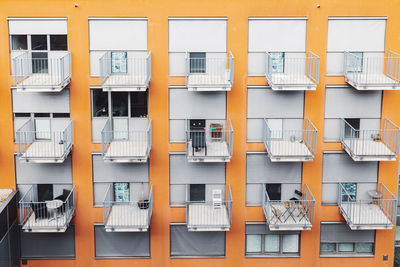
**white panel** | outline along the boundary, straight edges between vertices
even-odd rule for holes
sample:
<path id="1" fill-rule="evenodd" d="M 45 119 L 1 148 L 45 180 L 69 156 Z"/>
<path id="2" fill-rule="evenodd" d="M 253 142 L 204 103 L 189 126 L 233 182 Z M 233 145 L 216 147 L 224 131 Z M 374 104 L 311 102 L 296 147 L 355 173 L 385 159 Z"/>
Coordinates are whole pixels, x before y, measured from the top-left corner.
<path id="1" fill-rule="evenodd" d="M 386 20 L 382 19 L 362 19 L 358 20 L 356 19 L 342 20 L 330 19 L 328 22 L 328 34 L 327 51 L 385 51 L 385 42 Z"/>
<path id="2" fill-rule="evenodd" d="M 132 20 L 128 19 L 124 20 L 101 20 L 98 19 L 94 20 L 89 20 L 89 28 L 90 50 L 147 50 L 147 20 Z"/>
<path id="3" fill-rule="evenodd" d="M 326 75 L 335 75 L 339 76 L 343 75 L 344 71 L 344 53 L 342 52 L 327 52 Z"/>
<path id="4" fill-rule="evenodd" d="M 51 120 L 51 130 L 54 132 L 60 132 L 65 130 L 65 129 L 69 124 L 71 122 L 70 118 L 55 118 Z"/>
<path id="5" fill-rule="evenodd" d="M 248 75 L 251 76 L 264 76 L 265 74 L 265 53 L 258 52 L 260 53 L 253 52 L 249 52 L 248 55 Z"/>
<path id="6" fill-rule="evenodd" d="M 23 92 L 17 92 L 16 90 L 12 90 L 13 112 L 16 113 L 20 112 L 23 113 L 32 113 L 30 112 L 39 113 L 70 113 L 69 89 L 65 89 L 58 93 L 45 93 Z"/>
<path id="7" fill-rule="evenodd" d="M 27 18 L 25 19 L 9 19 L 9 31 L 10 35 L 15 34 L 67 34 L 67 18 L 55 18 L 31 19 Z"/>
<path id="8" fill-rule="evenodd" d="M 186 120 L 181 119 L 179 120 L 170 120 L 169 123 L 169 128 L 170 132 L 169 137 L 170 142 L 184 142 L 186 141 L 185 126 Z"/>
<path id="9" fill-rule="evenodd" d="M 281 52 L 300 52 L 305 51 L 306 45 L 306 27 L 307 21 L 304 19 L 279 19 L 253 20 L 249 19 L 249 52 L 274 52 L 272 51 Z"/>
<path id="10" fill-rule="evenodd" d="M 185 205 L 186 199 L 186 185 L 184 184 L 170 184 L 170 189 L 169 193 L 170 199 L 170 205 Z"/>
<path id="11" fill-rule="evenodd" d="M 99 76 L 100 74 L 100 65 L 99 61 L 102 56 L 103 56 L 105 52 L 103 51 L 90 51 L 90 75 L 93 76 Z"/>
<path id="12" fill-rule="evenodd" d="M 190 19 L 191 20 L 177 19 L 179 20 L 169 19 L 169 52 L 226 52 L 227 46 L 227 21 L 225 20 L 200 19 L 196 20 Z"/>
<path id="13" fill-rule="evenodd" d="M 93 143 L 100 143 L 101 141 L 101 132 L 105 125 L 108 119 L 107 117 L 104 117 L 100 118 L 92 118 L 92 137 Z"/>
<path id="14" fill-rule="evenodd" d="M 184 76 L 186 71 L 186 66 L 185 57 L 186 53 L 180 53 L 173 52 L 169 53 L 169 75 L 172 76 Z"/>

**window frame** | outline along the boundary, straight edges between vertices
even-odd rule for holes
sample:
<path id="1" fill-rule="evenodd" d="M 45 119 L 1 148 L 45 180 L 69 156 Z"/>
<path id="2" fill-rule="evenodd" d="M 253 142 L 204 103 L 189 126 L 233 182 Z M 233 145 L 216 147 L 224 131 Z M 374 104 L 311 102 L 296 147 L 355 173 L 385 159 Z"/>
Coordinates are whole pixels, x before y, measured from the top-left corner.
<path id="1" fill-rule="evenodd" d="M 375 256 L 375 242 L 320 242 L 320 256 L 324 257 L 327 256 L 341 256 L 345 257 L 350 256 Z M 360 244 L 364 244 L 362 243 L 371 244 L 372 244 L 372 252 L 357 252 L 357 245 Z M 353 244 L 353 251 L 351 252 L 345 252 L 339 251 L 339 244 L 350 244 L 348 243 Z M 322 252 L 321 249 L 321 244 L 335 244 L 335 251 L 333 252 Z"/>
<path id="2" fill-rule="evenodd" d="M 291 234 L 285 233 L 281 233 L 277 232 L 276 234 L 249 234 L 245 233 L 245 256 L 248 257 L 298 257 L 300 256 L 301 244 L 301 232 L 295 232 Z M 298 237 L 298 252 L 283 252 L 283 237 L 287 235 L 297 235 Z M 248 252 L 247 249 L 247 236 L 250 235 L 260 235 L 261 237 L 261 252 Z M 265 237 L 269 235 L 279 235 L 279 252 L 266 252 L 265 249 Z"/>
<path id="3" fill-rule="evenodd" d="M 207 53 L 205 52 L 189 52 L 189 73 L 192 74 L 206 74 L 207 72 L 207 62 L 206 64 L 207 57 Z M 203 66 L 198 66 L 200 67 L 194 66 L 192 66 L 192 59 L 203 60 Z M 196 55 L 200 56 L 198 57 L 194 56 Z M 204 58 L 202 57 L 204 54 Z M 195 70 L 192 70 L 193 69 Z"/>

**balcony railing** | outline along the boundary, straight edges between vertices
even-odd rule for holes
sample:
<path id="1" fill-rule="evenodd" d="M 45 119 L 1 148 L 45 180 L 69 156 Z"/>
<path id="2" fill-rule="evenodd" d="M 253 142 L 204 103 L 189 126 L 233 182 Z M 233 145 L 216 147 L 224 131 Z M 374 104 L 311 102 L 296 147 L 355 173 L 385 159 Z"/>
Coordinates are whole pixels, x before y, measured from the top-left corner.
<path id="1" fill-rule="evenodd" d="M 390 51 L 389 50 L 387 56 L 369 56 L 366 54 L 351 52 L 344 52 L 344 75 L 347 83 L 359 90 L 400 90 L 400 54 Z"/>
<path id="2" fill-rule="evenodd" d="M 38 198 L 33 186 L 31 186 L 28 191 L 24 194 L 19 202 L 20 222 L 21 227 L 24 231 L 35 232 L 65 232 L 68 227 L 71 220 L 74 215 L 76 206 L 76 191 L 74 186 L 71 191 L 67 190 L 64 190 L 62 195 L 57 197 L 53 200 L 43 201 L 37 201 Z"/>
<path id="3" fill-rule="evenodd" d="M 189 125 L 190 119 L 186 123 L 186 151 L 187 157 L 189 162 L 229 162 L 233 154 L 233 128 L 230 120 L 227 121 L 228 129 L 225 128 L 225 126 L 219 125 L 222 127 L 213 127 L 212 125 L 203 129 L 189 129 Z"/>
<path id="4" fill-rule="evenodd" d="M 306 120 L 305 127 L 303 130 L 275 130 L 269 126 L 268 119 L 264 119 L 264 137 L 263 135 L 264 144 L 271 161 L 312 161 L 316 152 L 317 138 L 317 130 L 309 119 Z"/>
<path id="5" fill-rule="evenodd" d="M 393 194 L 388 190 L 384 184 L 380 183 L 379 189 L 377 191 L 373 191 L 370 199 L 363 199 L 361 200 L 355 199 L 354 195 L 350 194 L 343 184 L 339 183 L 338 190 L 338 203 L 341 213 L 352 230 L 361 230 L 384 229 L 391 229 L 395 223 L 396 215 L 396 206 L 397 200 Z"/>
<path id="6" fill-rule="evenodd" d="M 100 79 L 101 85 L 104 91 L 146 91 L 149 86 L 151 78 L 151 51 L 144 56 L 131 56 L 119 58 L 112 58 L 112 51 L 107 51 L 100 59 Z"/>
<path id="7" fill-rule="evenodd" d="M 314 220 L 314 216 L 315 200 L 306 183 L 303 192 L 299 192 L 301 195 L 301 199 L 281 200 L 271 200 L 266 189 L 265 185 L 263 185 L 262 200 L 263 211 L 267 221 L 270 231 L 279 230 L 310 230 Z"/>
<path id="8" fill-rule="evenodd" d="M 112 120 L 108 119 L 101 133 L 102 137 L 102 153 L 104 161 L 115 162 L 147 162 L 150 153 L 152 142 L 152 122 L 150 119 L 146 130 L 135 130 L 119 131 L 113 129 Z"/>
<path id="9" fill-rule="evenodd" d="M 28 162 L 45 163 L 62 163 L 66 158 L 72 149 L 73 143 L 73 121 L 71 121 L 63 131 L 35 131 L 34 120 L 30 119 L 17 130 L 15 138 L 18 149 L 18 155 L 20 160 Z"/>
<path id="10" fill-rule="evenodd" d="M 190 58 L 190 53 L 186 53 L 185 59 L 186 61 L 186 68 L 185 72 L 186 80 L 186 84 L 189 91 L 230 91 L 233 84 L 234 70 L 234 58 L 231 51 L 227 57 L 215 57 L 195 58 Z"/>
<path id="11" fill-rule="evenodd" d="M 376 130 L 358 130 L 351 126 L 345 119 L 341 119 L 341 141 L 343 149 L 356 161 L 395 161 L 399 150 L 399 127 L 394 124 L 388 119 L 384 119 L 384 128 Z"/>
<path id="12" fill-rule="evenodd" d="M 267 53 L 265 55 L 266 80 L 273 90 L 315 90 L 319 81 L 319 64 L 320 58 L 312 52 L 309 52 L 305 54 L 291 57 L 289 53 L 285 53 L 283 58 L 276 58 L 273 53 Z"/>
<path id="13" fill-rule="evenodd" d="M 71 55 L 68 51 L 66 54 L 57 56 L 55 55 L 50 56 L 47 54 L 45 58 L 36 58 L 32 56 L 32 53 L 25 52 L 20 55 L 12 58 L 12 74 L 17 90 L 25 91 L 46 92 L 59 92 L 70 83 L 71 73 Z"/>
<path id="14" fill-rule="evenodd" d="M 153 189 L 152 185 L 147 198 L 136 201 L 121 202 L 115 201 L 114 194 L 113 185 L 109 185 L 103 203 L 103 221 L 106 231 L 127 232 L 133 232 L 148 231 L 150 225 L 152 213 L 153 201 Z"/>
<path id="15" fill-rule="evenodd" d="M 208 201 L 190 201 L 190 185 L 186 185 L 186 219 L 188 231 L 229 231 L 230 227 L 232 224 L 232 195 L 230 185 L 228 185 L 227 194 L 220 199 L 212 199 Z"/>

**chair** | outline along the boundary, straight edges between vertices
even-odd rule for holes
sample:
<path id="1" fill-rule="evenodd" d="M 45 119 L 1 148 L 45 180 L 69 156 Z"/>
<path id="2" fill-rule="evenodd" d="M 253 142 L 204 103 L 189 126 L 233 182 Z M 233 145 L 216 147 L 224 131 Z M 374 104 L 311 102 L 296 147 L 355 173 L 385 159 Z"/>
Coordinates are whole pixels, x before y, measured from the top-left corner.
<path id="1" fill-rule="evenodd" d="M 192 140 L 193 156 L 195 151 L 199 151 L 200 149 L 205 148 L 206 150 L 206 143 L 205 120 L 190 120 L 190 139 Z"/>
<path id="2" fill-rule="evenodd" d="M 301 204 L 297 206 L 297 208 L 298 212 L 299 212 L 297 217 L 299 218 L 299 222 L 300 221 L 305 218 L 306 218 L 307 214 L 307 212 L 306 208 L 302 205 Z"/>
<path id="3" fill-rule="evenodd" d="M 58 208 L 57 207 L 57 212 L 60 213 L 66 212 L 65 211 L 65 207 L 66 203 L 65 202 L 67 199 L 71 191 L 66 189 L 63 189 L 63 194 L 55 198 L 55 200 L 60 200 L 64 203 Z"/>
<path id="4" fill-rule="evenodd" d="M 289 218 L 290 217 L 292 218 L 294 222 L 296 222 L 295 218 L 293 214 L 293 213 L 296 208 L 296 203 L 293 201 L 285 201 L 283 202 L 285 210 L 284 214 L 286 214 L 287 213 L 288 215 L 285 220 L 284 222 L 286 222 Z"/>
<path id="5" fill-rule="evenodd" d="M 212 190 L 212 204 L 214 208 L 214 209 L 218 209 L 222 208 L 222 190 Z"/>
<path id="6" fill-rule="evenodd" d="M 45 203 L 31 203 L 31 207 L 35 216 L 35 222 L 38 219 L 47 219 L 49 216 L 47 207 Z"/>
<path id="7" fill-rule="evenodd" d="M 282 211 L 277 208 L 276 208 L 272 205 L 270 205 L 271 209 L 272 212 L 275 218 L 277 219 L 276 222 L 278 221 L 282 223 L 281 216 L 282 218 L 283 214 Z M 272 220 L 271 218 L 271 222 L 272 224 Z"/>

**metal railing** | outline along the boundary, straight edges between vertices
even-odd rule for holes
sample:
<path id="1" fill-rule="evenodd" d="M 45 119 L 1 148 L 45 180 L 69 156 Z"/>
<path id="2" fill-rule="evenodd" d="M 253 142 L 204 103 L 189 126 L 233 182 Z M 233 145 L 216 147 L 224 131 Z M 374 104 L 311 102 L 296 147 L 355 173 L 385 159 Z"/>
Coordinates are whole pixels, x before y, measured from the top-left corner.
<path id="1" fill-rule="evenodd" d="M 346 52 L 344 54 L 344 73 L 346 80 L 355 87 L 362 86 L 360 87 L 375 86 L 386 86 L 396 88 L 400 87 L 400 54 L 390 51 L 389 50 L 386 58 L 384 55 L 378 56 L 369 56 L 364 53 Z"/>
<path id="2" fill-rule="evenodd" d="M 394 225 L 396 218 L 396 212 L 397 200 L 394 195 L 390 192 L 384 184 L 380 183 L 376 198 L 357 200 L 345 188 L 342 183 L 339 183 L 338 188 L 338 204 L 342 213 L 349 224 L 361 226 L 376 225 Z M 380 211 L 376 209 L 371 208 L 371 205 L 376 205 Z"/>
<path id="3" fill-rule="evenodd" d="M 316 153 L 317 139 L 317 129 L 309 119 L 306 120 L 305 127 L 303 130 L 273 130 L 269 125 L 267 119 L 264 119 L 264 129 L 263 136 L 264 144 L 268 152 L 272 156 L 276 156 L 276 155 L 288 157 L 309 156 L 308 152 L 305 155 L 304 147 L 300 145 L 300 146 L 294 143 L 297 142 L 306 146 L 313 157 Z"/>
<path id="4" fill-rule="evenodd" d="M 31 55 L 33 54 L 29 52 L 25 52 L 20 55 L 12 58 L 12 74 L 15 84 L 23 88 L 46 86 L 53 87 L 65 86 L 71 76 L 71 54 L 69 51 L 64 55 L 57 57 L 49 57 L 48 53 L 46 58 L 36 58 Z"/>
<path id="5" fill-rule="evenodd" d="M 131 201 L 121 202 L 115 201 L 114 194 L 113 186 L 114 185 L 110 184 L 107 189 L 103 202 L 103 224 L 109 228 L 131 228 L 146 229 L 149 227 L 151 220 L 153 204 L 153 186 L 150 187 L 150 190 L 147 198 L 136 201 Z M 147 210 L 147 224 L 139 223 L 143 221 L 142 214 L 140 210 Z M 111 213 L 114 218 L 113 220 L 110 220 Z"/>
<path id="6" fill-rule="evenodd" d="M 68 152 L 72 149 L 73 141 L 73 121 L 70 121 L 66 128 L 62 131 L 39 131 L 35 130 L 34 119 L 30 119 L 22 125 L 16 132 L 15 140 L 17 144 L 19 158 L 27 160 L 34 158 L 37 159 L 50 159 L 48 158 L 56 159 L 65 157 Z M 36 146 L 32 144 L 37 143 Z"/>
<path id="7" fill-rule="evenodd" d="M 76 189 L 74 185 L 68 195 L 57 197 L 57 201 L 61 201 L 57 206 L 53 206 L 52 200 L 39 202 L 37 201 L 38 197 L 33 185 L 32 185 L 26 193 L 22 197 L 19 202 L 20 224 L 24 230 L 38 230 L 45 229 L 49 230 L 54 229 L 59 230 L 63 228 L 67 228 L 74 214 L 76 206 Z"/>
<path id="8" fill-rule="evenodd" d="M 225 196 L 221 202 L 222 207 L 218 207 L 218 209 L 225 208 L 227 211 L 229 225 L 221 225 L 216 223 L 219 222 L 224 221 L 222 217 L 218 219 L 214 217 L 210 216 L 210 212 L 206 209 L 200 209 L 198 213 L 195 214 L 196 218 L 196 221 L 200 221 L 204 223 L 197 225 L 193 224 L 189 225 L 194 228 L 202 228 L 200 227 L 206 228 L 221 227 L 226 228 L 232 226 L 232 202 L 233 204 L 231 189 L 230 185 L 228 185 L 228 190 L 224 192 Z M 189 209 L 190 205 L 200 205 L 214 207 L 213 199 L 202 201 L 190 201 L 190 186 L 188 183 L 186 186 L 186 222 L 189 222 Z"/>
<path id="9" fill-rule="evenodd" d="M 307 184 L 304 184 L 304 188 L 301 199 L 293 200 L 271 200 L 266 190 L 265 184 L 263 184 L 262 197 L 262 205 L 264 214 L 269 225 L 283 225 L 286 227 L 292 226 L 297 227 L 302 225 L 306 227 L 313 224 L 314 218 L 315 200 Z"/>
<path id="10" fill-rule="evenodd" d="M 388 119 L 384 119 L 384 128 L 376 130 L 358 130 L 351 126 L 346 120 L 342 118 L 341 121 L 341 142 L 353 155 L 358 156 L 397 156 L 399 149 L 399 142 L 400 144 L 399 135 L 399 127 L 392 122 Z M 384 146 L 378 145 L 378 143 L 384 144 Z"/>
<path id="11" fill-rule="evenodd" d="M 310 51 L 302 55 L 290 57 L 287 57 L 288 53 L 284 53 L 284 58 L 274 58 L 273 53 L 265 52 L 265 59 L 266 79 L 269 85 L 274 86 L 315 86 L 319 81 L 319 65 L 320 59 L 317 55 Z M 276 65 L 281 65 L 281 70 L 276 70 Z M 276 62 L 280 60 L 282 62 Z"/>
<path id="12" fill-rule="evenodd" d="M 230 87 L 233 85 L 234 71 L 234 57 L 231 51 L 227 57 L 195 57 L 191 58 L 190 53 L 186 52 L 185 59 L 186 64 L 185 68 L 186 86 L 204 86 L 202 87 L 210 86 L 227 86 L 228 83 Z"/>
<path id="13" fill-rule="evenodd" d="M 108 119 L 101 133 L 102 139 L 102 153 L 103 157 L 106 156 L 111 158 L 120 159 L 144 156 L 148 157 L 150 153 L 152 142 L 152 120 L 149 121 L 148 125 L 146 130 L 135 130 L 121 131 L 113 130 L 112 120 Z M 120 146 L 112 147 L 112 141 L 130 142 L 132 144 L 127 144 Z M 144 149 L 144 155 L 142 154 Z"/>
<path id="14" fill-rule="evenodd" d="M 189 130 L 189 124 L 190 120 L 187 120 L 186 125 L 186 152 L 189 157 L 195 157 L 218 158 L 222 157 L 227 158 L 231 158 L 233 154 L 233 128 L 230 120 L 227 121 L 229 129 L 226 129 L 224 125 L 220 124 L 221 127 L 212 127 L 210 126 L 203 129 L 195 130 Z"/>
<path id="15" fill-rule="evenodd" d="M 130 56 L 123 58 L 118 59 L 112 57 L 112 51 L 107 51 L 100 59 L 100 81 L 102 86 L 113 87 L 125 87 L 129 86 L 136 87 L 142 87 L 147 88 L 150 82 L 151 78 L 151 52 L 149 52 L 144 56 Z M 117 65 L 119 68 L 117 71 L 115 68 Z M 110 76 L 114 76 L 116 78 L 111 79 Z"/>

